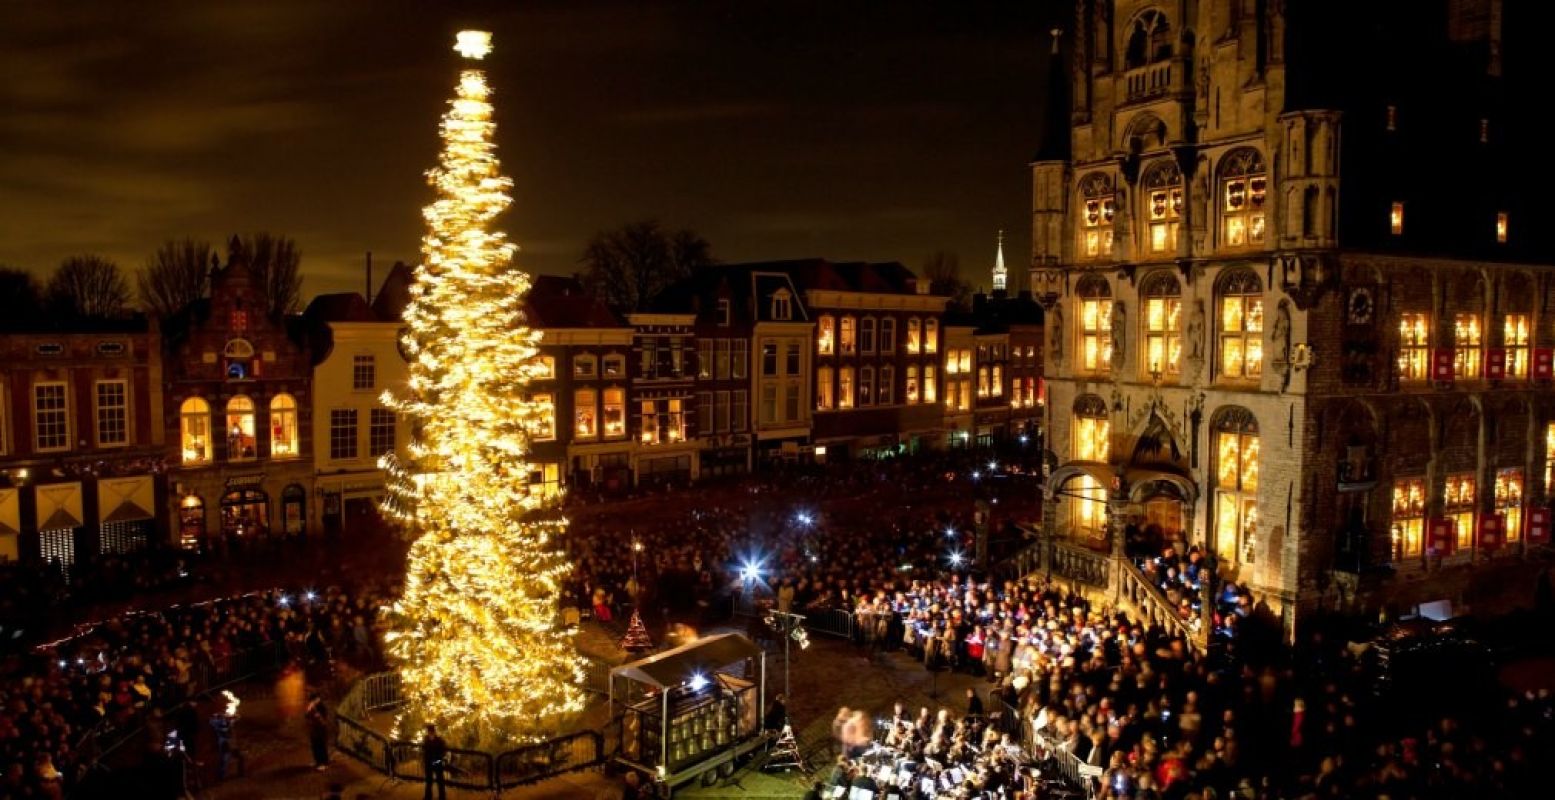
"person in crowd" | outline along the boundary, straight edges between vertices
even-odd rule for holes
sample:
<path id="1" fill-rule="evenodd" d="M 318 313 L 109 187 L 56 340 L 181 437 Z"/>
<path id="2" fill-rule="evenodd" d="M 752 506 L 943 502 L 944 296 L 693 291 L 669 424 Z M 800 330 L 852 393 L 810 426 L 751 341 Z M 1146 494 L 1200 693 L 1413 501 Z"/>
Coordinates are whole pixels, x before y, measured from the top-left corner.
<path id="1" fill-rule="evenodd" d="M 323 771 L 328 768 L 329 760 L 328 740 L 330 731 L 330 712 L 321 695 L 316 692 L 310 694 L 305 711 L 304 718 L 314 766 L 317 771 Z"/>
<path id="2" fill-rule="evenodd" d="M 446 777 L 448 749 L 447 743 L 439 734 L 435 725 L 427 724 L 425 728 L 421 744 L 424 775 L 424 800 L 433 800 L 433 787 L 437 787 L 437 800 L 446 800 Z"/>

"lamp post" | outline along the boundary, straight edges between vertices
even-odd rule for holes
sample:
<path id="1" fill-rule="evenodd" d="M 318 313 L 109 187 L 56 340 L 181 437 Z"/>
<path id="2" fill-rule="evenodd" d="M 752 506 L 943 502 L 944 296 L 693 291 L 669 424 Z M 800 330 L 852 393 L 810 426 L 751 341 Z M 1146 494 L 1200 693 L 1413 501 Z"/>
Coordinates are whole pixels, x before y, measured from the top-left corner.
<path id="1" fill-rule="evenodd" d="M 791 642 L 798 641 L 802 650 L 809 647 L 808 637 L 801 624 L 806 616 L 775 610 L 769 612 L 765 620 L 767 625 L 781 633 L 784 643 L 784 688 L 785 708 L 792 699 L 790 692 L 790 674 Z"/>

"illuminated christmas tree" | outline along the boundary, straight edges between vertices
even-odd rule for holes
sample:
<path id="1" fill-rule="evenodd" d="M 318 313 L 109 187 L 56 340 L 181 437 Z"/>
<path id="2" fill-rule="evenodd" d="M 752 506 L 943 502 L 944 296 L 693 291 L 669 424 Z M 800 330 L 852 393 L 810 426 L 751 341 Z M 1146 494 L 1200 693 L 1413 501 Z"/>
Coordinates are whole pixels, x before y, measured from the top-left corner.
<path id="1" fill-rule="evenodd" d="M 552 424 L 552 409 L 529 400 L 528 383 L 546 371 L 536 349 L 540 334 L 526 325 L 522 306 L 531 278 L 512 263 L 516 249 L 492 223 L 509 206 L 511 181 L 499 174 L 489 89 L 481 69 L 465 68 L 441 125 L 443 145 L 438 166 L 427 174 L 437 196 L 423 212 L 427 227 L 407 309 L 408 393 L 384 399 L 411 420 L 416 433 L 405 462 L 384 458 L 392 495 L 385 508 L 417 536 L 409 552 L 404 594 L 391 608 L 387 648 L 398 665 L 407 704 L 397 724 L 399 735 L 418 736 L 424 723 L 434 723 L 455 746 L 493 746 L 541 738 L 583 706 L 583 664 L 557 614 L 563 583 L 571 567 L 558 545 L 566 526 L 531 477 L 530 436 Z M 490 34 L 460 32 L 456 49 L 468 60 L 482 59 L 490 50 Z"/>

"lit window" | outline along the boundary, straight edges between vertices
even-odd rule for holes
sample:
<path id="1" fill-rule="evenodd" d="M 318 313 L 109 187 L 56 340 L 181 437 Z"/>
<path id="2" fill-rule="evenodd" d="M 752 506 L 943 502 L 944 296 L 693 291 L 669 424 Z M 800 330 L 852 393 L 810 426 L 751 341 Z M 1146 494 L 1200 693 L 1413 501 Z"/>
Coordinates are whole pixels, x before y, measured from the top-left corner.
<path id="1" fill-rule="evenodd" d="M 843 316 L 840 322 L 839 350 L 843 354 L 854 354 L 856 350 L 856 320 L 850 316 Z"/>
<path id="2" fill-rule="evenodd" d="M 1255 274 L 1247 270 L 1235 270 L 1222 280 L 1219 300 L 1220 306 L 1220 333 L 1219 337 L 1221 376 L 1230 379 L 1255 379 L 1261 376 L 1263 340 L 1263 303 L 1261 282 Z"/>
<path id="3" fill-rule="evenodd" d="M 839 384 L 838 407 L 842 409 L 854 408 L 854 373 L 852 367 L 842 367 L 839 371 Z"/>
<path id="4" fill-rule="evenodd" d="M 7 433 L 9 429 L 9 421 L 8 416 L 10 409 L 6 402 L 4 386 L 0 386 L 0 456 L 9 453 Z"/>
<path id="5" fill-rule="evenodd" d="M 182 464 L 196 464 L 209 462 L 212 457 L 211 449 L 212 445 L 209 429 L 210 425 L 210 407 L 206 401 L 197 397 L 187 398 L 180 406 Z"/>
<path id="6" fill-rule="evenodd" d="M 98 445 L 102 447 L 128 445 L 128 427 L 127 382 L 122 380 L 98 381 L 95 386 L 96 392 L 96 424 Z"/>
<path id="7" fill-rule="evenodd" d="M 297 410 L 297 404 L 292 395 L 282 393 L 272 398 L 270 405 L 270 420 L 271 435 L 270 440 L 271 456 L 275 458 L 289 458 L 299 455 Z"/>
<path id="8" fill-rule="evenodd" d="M 652 400 L 642 400 L 640 406 L 640 412 L 641 432 L 640 437 L 643 444 L 657 444 L 660 440 L 660 431 L 656 403 Z"/>
<path id="9" fill-rule="evenodd" d="M 532 377 L 536 379 L 549 379 L 554 377 L 555 373 L 555 357 L 547 355 L 538 355 L 534 361 L 534 373 Z"/>
<path id="10" fill-rule="evenodd" d="M 1479 315 L 1473 314 L 1456 314 L 1454 318 L 1454 373 L 1457 380 L 1474 379 L 1480 377 L 1481 359 L 1481 331 Z"/>
<path id="11" fill-rule="evenodd" d="M 938 389 L 937 378 L 937 368 L 933 365 L 924 365 L 923 370 L 922 395 L 924 403 L 932 404 L 937 402 Z"/>
<path id="12" fill-rule="evenodd" d="M 972 388 L 971 378 L 967 377 L 958 381 L 959 385 L 959 390 L 957 408 L 962 411 L 970 410 L 971 406 Z"/>
<path id="13" fill-rule="evenodd" d="M 534 409 L 535 416 L 531 433 L 531 438 L 535 440 L 552 440 L 556 436 L 554 395 L 550 393 L 538 393 L 531 396 L 531 403 Z"/>
<path id="14" fill-rule="evenodd" d="M 1550 495 L 1555 484 L 1555 421 L 1546 425 L 1545 444 L 1544 490 L 1547 496 Z"/>
<path id="15" fill-rule="evenodd" d="M 1103 173 L 1092 173 L 1081 180 L 1079 186 L 1082 205 L 1080 252 L 1084 258 L 1099 258 L 1111 256 L 1113 247 L 1113 222 L 1116 215 L 1116 199 L 1111 178 Z"/>
<path id="16" fill-rule="evenodd" d="M 1174 376 L 1179 374 L 1181 349 L 1181 318 L 1182 302 L 1179 282 L 1172 275 L 1159 273 L 1147 281 L 1142 291 L 1144 308 L 1145 366 L 1148 375 L 1162 374 Z"/>
<path id="17" fill-rule="evenodd" d="M 906 369 L 906 378 L 904 391 L 906 404 L 910 405 L 917 404 L 920 396 L 919 389 L 919 368 L 915 365 L 909 365 Z"/>
<path id="18" fill-rule="evenodd" d="M 995 364 L 992 368 L 992 376 L 990 389 L 992 396 L 999 397 L 1003 395 L 1003 369 L 1002 365 Z"/>
<path id="19" fill-rule="evenodd" d="M 1261 155 L 1253 148 L 1241 148 L 1231 152 L 1223 159 L 1220 171 L 1222 229 L 1223 245 L 1238 247 L 1263 244 L 1265 237 L 1267 182 L 1266 169 Z"/>
<path id="20" fill-rule="evenodd" d="M 698 347 L 697 362 L 697 378 L 704 380 L 712 378 L 713 372 L 715 342 L 722 341 L 727 345 L 727 340 L 716 340 L 709 338 L 700 338 L 697 343 Z M 727 347 L 725 346 L 724 354 L 725 360 L 725 367 L 727 367 Z"/>
<path id="21" fill-rule="evenodd" d="M 605 389 L 603 393 L 602 416 L 605 439 L 617 439 L 625 436 L 626 430 L 624 411 L 625 405 L 625 392 L 623 388 L 614 387 Z"/>
<path id="22" fill-rule="evenodd" d="M 680 398 L 671 398 L 668 402 L 668 412 L 666 423 L 669 441 L 677 442 L 685 439 L 685 416 L 683 406 L 684 401 Z"/>
<path id="23" fill-rule="evenodd" d="M 1074 426 L 1074 456 L 1076 460 L 1085 461 L 1108 462 L 1110 454 L 1110 420 L 1105 402 L 1101 398 L 1091 395 L 1081 398 L 1076 404 Z"/>
<path id="24" fill-rule="evenodd" d="M 1392 542 L 1395 559 L 1416 558 L 1422 554 L 1425 512 L 1425 481 L 1419 478 L 1406 478 L 1395 481 L 1393 490 L 1392 513 Z"/>
<path id="25" fill-rule="evenodd" d="M 1508 214 L 1505 212 L 1498 212 L 1496 220 L 1496 239 L 1498 243 L 1506 243 L 1508 234 Z"/>
<path id="26" fill-rule="evenodd" d="M 1237 554 L 1251 551 L 1256 530 L 1260 440 L 1254 423 L 1244 413 L 1228 413 L 1216 428 L 1217 453 L 1216 516 L 1216 552 L 1223 557 L 1239 560 Z"/>
<path id="27" fill-rule="evenodd" d="M 918 354 L 920 351 L 921 323 L 919 319 L 915 317 L 907 319 L 906 328 L 906 352 L 909 354 Z"/>
<path id="28" fill-rule="evenodd" d="M 255 406 L 251 398 L 245 395 L 236 395 L 227 402 L 225 428 L 227 440 L 227 458 L 232 461 L 249 460 L 257 457 L 257 443 L 255 429 Z"/>
<path id="29" fill-rule="evenodd" d="M 330 428 L 329 451 L 331 460 L 348 460 L 357 458 L 358 450 L 358 440 L 357 429 L 358 417 L 356 409 L 333 409 L 330 413 Z"/>
<path id="30" fill-rule="evenodd" d="M 857 397 L 859 407 L 873 405 L 873 393 L 875 373 L 873 367 L 865 366 L 859 370 Z"/>
<path id="31" fill-rule="evenodd" d="M 972 367 L 972 350 L 969 348 L 963 348 L 956 351 L 959 367 L 960 374 L 970 374 Z"/>
<path id="32" fill-rule="evenodd" d="M 859 321 L 859 349 L 862 354 L 875 354 L 876 319 L 871 317 L 866 317 Z"/>
<path id="33" fill-rule="evenodd" d="M 938 352 L 938 331 L 939 325 L 937 319 L 925 319 L 923 326 L 923 352 L 927 354 L 934 354 Z"/>
<path id="34" fill-rule="evenodd" d="M 894 354 L 895 348 L 896 320 L 893 318 L 884 318 L 880 320 L 879 343 L 879 352 L 883 354 Z"/>
<path id="35" fill-rule="evenodd" d="M 64 382 L 37 383 L 34 387 L 34 417 L 35 449 L 39 451 L 66 450 L 70 445 L 70 436 L 67 403 L 67 386 Z"/>
<path id="36" fill-rule="evenodd" d="M 877 404 L 882 405 L 890 405 L 894 403 L 894 368 L 890 365 L 880 366 L 877 388 Z"/>
<path id="37" fill-rule="evenodd" d="M 574 357 L 573 364 L 574 369 L 573 372 L 574 377 L 578 379 L 593 379 L 596 374 L 596 368 L 597 364 L 595 356 L 586 354 Z"/>
<path id="38" fill-rule="evenodd" d="M 392 410 L 380 408 L 374 408 L 370 410 L 369 424 L 369 456 L 376 458 L 391 452 L 395 449 L 396 435 L 396 415 Z"/>
<path id="39" fill-rule="evenodd" d="M 354 390 L 373 390 L 375 383 L 375 360 L 373 354 L 355 355 L 353 359 L 352 384 Z"/>
<path id="40" fill-rule="evenodd" d="M 1101 484 L 1089 475 L 1082 475 L 1071 485 L 1072 491 L 1067 495 L 1071 508 L 1070 521 L 1072 538 L 1090 540 L 1094 542 L 1104 541 L 1107 535 L 1106 516 L 1106 490 Z"/>
<path id="41" fill-rule="evenodd" d="M 829 315 L 823 315 L 818 319 L 817 336 L 817 343 L 818 353 L 828 355 L 834 353 L 834 318 Z"/>
<path id="42" fill-rule="evenodd" d="M 1398 358 L 1398 371 L 1400 380 L 1423 381 L 1429 377 L 1430 365 L 1429 361 L 1430 331 L 1428 316 L 1423 313 L 1405 312 L 1400 316 L 1400 350 Z"/>
<path id="43" fill-rule="evenodd" d="M 977 397 L 988 397 L 990 393 L 989 368 L 985 366 L 977 368 Z"/>
<path id="44" fill-rule="evenodd" d="M 1456 532 L 1456 549 L 1462 551 L 1472 547 L 1474 536 L 1476 480 L 1473 473 L 1447 475 L 1444 487 L 1443 508 L 1444 516 L 1453 522 Z"/>
<path id="45" fill-rule="evenodd" d="M 1404 215 L 1404 206 L 1403 202 L 1396 201 L 1391 204 L 1391 208 L 1389 218 L 1390 230 L 1393 235 L 1400 235 L 1403 233 Z"/>
<path id="46" fill-rule="evenodd" d="M 534 464 L 528 480 L 532 493 L 544 498 L 554 498 L 560 494 L 560 465 L 553 463 L 545 463 L 543 464 Z"/>
<path id="47" fill-rule="evenodd" d="M 1519 468 L 1498 469 L 1496 475 L 1494 504 L 1496 511 L 1503 516 L 1505 525 L 1504 534 L 1504 541 L 1508 543 L 1518 541 L 1521 535 L 1524 488 L 1523 470 Z"/>
<path id="48" fill-rule="evenodd" d="M 1112 355 L 1111 325 L 1112 307 L 1110 288 L 1104 279 L 1093 275 L 1083 279 L 1077 289 L 1080 308 L 1079 340 L 1080 364 L 1082 370 L 1089 373 L 1104 373 L 1110 370 Z"/>
<path id="49" fill-rule="evenodd" d="M 1149 235 L 1149 248 L 1152 253 L 1176 253 L 1178 234 L 1183 205 L 1182 174 L 1174 161 L 1164 160 L 1153 164 L 1144 176 L 1146 211 Z"/>
<path id="50" fill-rule="evenodd" d="M 816 370 L 817 406 L 818 410 L 830 410 L 834 405 L 833 388 L 833 372 L 830 366 L 822 366 Z"/>
<path id="51" fill-rule="evenodd" d="M 594 439 L 599 433 L 598 425 L 597 392 L 592 389 L 579 389 L 574 392 L 574 437 L 580 439 Z"/>
<path id="52" fill-rule="evenodd" d="M 1509 314 L 1504 317 L 1503 328 L 1503 342 L 1506 352 L 1506 374 L 1509 378 L 1526 379 L 1528 375 L 1529 361 L 1530 329 L 1529 316 L 1525 314 Z"/>
<path id="53" fill-rule="evenodd" d="M 625 357 L 621 355 L 608 355 L 603 360 L 603 375 L 607 378 L 619 378 L 624 376 L 625 368 Z"/>

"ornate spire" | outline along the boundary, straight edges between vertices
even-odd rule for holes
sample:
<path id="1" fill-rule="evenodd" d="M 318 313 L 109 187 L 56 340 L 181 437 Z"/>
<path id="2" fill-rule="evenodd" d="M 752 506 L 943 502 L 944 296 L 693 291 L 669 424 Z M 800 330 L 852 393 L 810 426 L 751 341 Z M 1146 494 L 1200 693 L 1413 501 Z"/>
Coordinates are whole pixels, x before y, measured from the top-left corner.
<path id="1" fill-rule="evenodd" d="M 1003 233 L 1002 229 L 998 232 L 996 260 L 993 270 L 993 292 L 1000 293 L 1006 291 L 1007 283 L 1007 273 L 1002 246 L 1003 240 Z"/>

